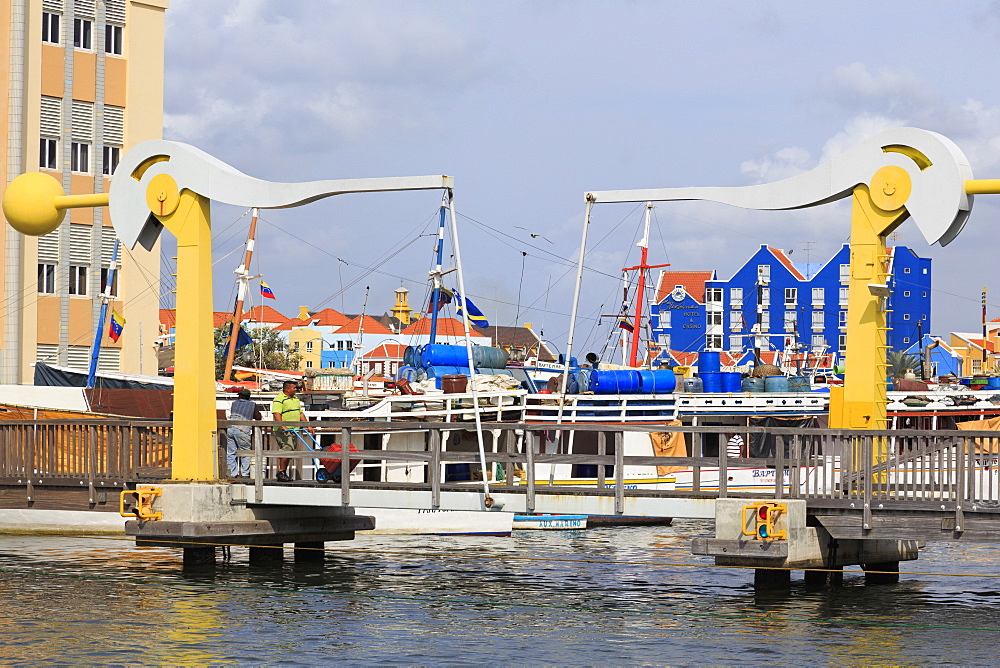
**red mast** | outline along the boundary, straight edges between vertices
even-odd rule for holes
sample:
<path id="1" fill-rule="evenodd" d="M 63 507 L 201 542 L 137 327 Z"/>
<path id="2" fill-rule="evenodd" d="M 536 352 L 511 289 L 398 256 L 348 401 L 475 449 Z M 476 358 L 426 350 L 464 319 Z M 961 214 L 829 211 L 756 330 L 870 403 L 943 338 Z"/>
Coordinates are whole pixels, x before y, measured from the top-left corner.
<path id="1" fill-rule="evenodd" d="M 642 249 L 640 264 L 632 267 L 623 268 L 623 272 L 638 270 L 638 283 L 635 301 L 635 312 L 630 344 L 629 365 L 633 367 L 637 366 L 637 359 L 639 336 L 642 314 L 642 307 L 645 296 L 645 284 L 646 270 L 650 269 L 670 266 L 669 264 L 647 265 L 648 251 L 648 241 L 651 211 L 653 207 L 652 202 L 647 202 L 646 207 L 643 237 L 637 245 Z"/>

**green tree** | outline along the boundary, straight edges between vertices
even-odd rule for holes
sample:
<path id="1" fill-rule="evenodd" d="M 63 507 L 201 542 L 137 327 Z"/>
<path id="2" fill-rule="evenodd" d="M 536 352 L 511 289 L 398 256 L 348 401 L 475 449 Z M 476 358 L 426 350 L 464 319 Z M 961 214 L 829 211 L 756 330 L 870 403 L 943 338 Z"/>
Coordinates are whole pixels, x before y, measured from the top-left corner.
<path id="1" fill-rule="evenodd" d="M 920 362 L 917 356 L 900 351 L 894 351 L 889 353 L 887 361 L 889 365 L 888 370 L 888 375 L 893 378 L 903 378 L 907 372 L 915 371 L 920 367 Z"/>
<path id="2" fill-rule="evenodd" d="M 269 327 L 245 328 L 253 342 L 237 350 L 234 359 L 234 365 L 277 370 L 297 370 L 301 362 L 301 355 L 290 351 L 286 343 L 274 329 Z M 229 327 L 228 323 L 214 329 L 216 377 L 222 379 L 225 366 Z"/>

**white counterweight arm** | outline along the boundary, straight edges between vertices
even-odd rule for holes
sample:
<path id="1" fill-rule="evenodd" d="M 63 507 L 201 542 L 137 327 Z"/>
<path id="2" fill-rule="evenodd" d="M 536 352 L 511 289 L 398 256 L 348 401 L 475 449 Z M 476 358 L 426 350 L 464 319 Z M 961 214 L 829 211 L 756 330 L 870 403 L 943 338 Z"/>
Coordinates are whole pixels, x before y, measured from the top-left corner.
<path id="1" fill-rule="evenodd" d="M 121 241 L 131 248 L 138 242 L 148 249 L 155 243 L 161 228 L 147 197 L 150 185 L 159 175 L 167 175 L 175 182 L 177 191 L 189 190 L 213 201 L 240 206 L 253 206 L 265 209 L 296 207 L 336 194 L 453 188 L 453 178 L 448 176 L 430 176 L 329 180 L 295 183 L 276 183 L 253 178 L 197 148 L 186 144 L 163 140 L 149 140 L 136 145 L 123 158 L 116 170 L 110 189 L 111 218 Z"/>
<path id="2" fill-rule="evenodd" d="M 929 244 L 940 242 L 942 246 L 951 242 L 963 228 L 972 206 L 972 197 L 966 193 L 966 182 L 972 179 L 972 170 L 966 157 L 952 141 L 937 133 L 915 128 L 897 128 L 879 134 L 838 155 L 808 172 L 777 182 L 743 187 L 697 187 L 587 192 L 587 200 L 594 203 L 699 200 L 719 202 L 742 208 L 761 210 L 784 210 L 812 207 L 848 197 L 858 185 L 869 183 L 876 171 L 885 166 L 901 167 L 910 177 L 912 190 L 905 202 L 906 209 Z"/>

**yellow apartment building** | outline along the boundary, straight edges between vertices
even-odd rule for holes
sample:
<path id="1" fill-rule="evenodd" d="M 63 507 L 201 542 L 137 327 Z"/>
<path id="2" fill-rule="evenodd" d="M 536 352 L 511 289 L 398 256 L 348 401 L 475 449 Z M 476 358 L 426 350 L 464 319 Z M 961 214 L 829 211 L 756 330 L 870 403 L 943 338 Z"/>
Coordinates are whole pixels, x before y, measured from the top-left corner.
<path id="1" fill-rule="evenodd" d="M 131 145 L 162 135 L 164 56 L 164 16 L 170 0 L 1 0 L 0 5 L 0 61 L 7 72 L 0 79 L 0 133 L 6 152 L 0 166 L 3 186 L 24 172 L 43 171 L 57 178 L 69 194 L 106 192 L 118 160 Z M 0 273 L 4 278 L 0 317 L 0 383 L 32 383 L 34 361 L 87 369 L 115 238 L 106 209 L 72 209 L 58 230 L 38 238 L 22 236 L 4 223 L 0 239 Z M 120 249 L 120 269 L 112 285 L 112 307 L 127 320 L 124 331 L 116 344 L 103 331 L 100 370 L 156 375 L 155 343 L 158 334 L 159 250 Z"/>

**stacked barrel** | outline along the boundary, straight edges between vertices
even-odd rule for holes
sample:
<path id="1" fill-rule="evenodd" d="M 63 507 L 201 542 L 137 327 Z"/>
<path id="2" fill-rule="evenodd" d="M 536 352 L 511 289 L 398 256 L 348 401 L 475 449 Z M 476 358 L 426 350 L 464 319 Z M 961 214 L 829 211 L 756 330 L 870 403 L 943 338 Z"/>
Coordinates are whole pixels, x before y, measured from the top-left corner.
<path id="1" fill-rule="evenodd" d="M 433 379 L 437 388 L 441 389 L 441 380 L 446 376 L 470 376 L 474 373 L 486 375 L 514 375 L 505 368 L 508 358 L 507 354 L 502 348 L 485 346 L 473 346 L 473 372 L 469 370 L 467 346 L 444 344 L 425 344 L 418 346 L 409 346 L 405 348 L 403 356 L 403 366 L 397 371 L 397 378 L 403 378 L 411 382 Z"/>

